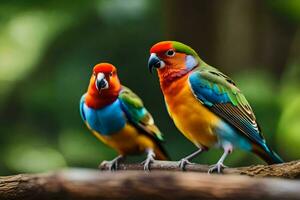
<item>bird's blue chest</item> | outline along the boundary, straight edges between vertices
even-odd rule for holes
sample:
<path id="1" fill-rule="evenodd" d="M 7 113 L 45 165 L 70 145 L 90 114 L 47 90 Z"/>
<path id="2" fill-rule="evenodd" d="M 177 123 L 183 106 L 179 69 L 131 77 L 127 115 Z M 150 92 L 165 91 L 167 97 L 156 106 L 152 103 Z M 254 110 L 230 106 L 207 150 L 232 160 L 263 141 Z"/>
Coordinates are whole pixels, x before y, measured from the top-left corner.
<path id="1" fill-rule="evenodd" d="M 86 121 L 91 128 L 96 131 L 100 134 L 105 135 L 109 135 L 115 133 L 119 131 L 125 126 L 126 122 L 126 118 L 123 111 L 122 110 L 120 101 L 117 99 L 116 101 L 109 105 L 105 107 L 100 109 L 96 109 L 90 108 L 86 105 L 84 104 L 83 108 Z"/>

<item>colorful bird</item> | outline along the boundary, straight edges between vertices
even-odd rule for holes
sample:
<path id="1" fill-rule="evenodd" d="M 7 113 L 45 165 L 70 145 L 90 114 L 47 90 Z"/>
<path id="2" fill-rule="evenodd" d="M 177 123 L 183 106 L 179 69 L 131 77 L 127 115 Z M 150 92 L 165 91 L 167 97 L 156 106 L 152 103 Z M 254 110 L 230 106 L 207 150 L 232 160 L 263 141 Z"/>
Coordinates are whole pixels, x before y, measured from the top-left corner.
<path id="1" fill-rule="evenodd" d="M 150 50 L 150 57 L 148 63 L 149 70 L 157 69 L 161 88 L 169 114 L 177 127 L 189 140 L 195 144 L 198 149 L 197 151 L 179 161 L 179 166 L 184 170 L 185 165 L 190 163 L 190 160 L 200 153 L 212 147 L 222 148 L 224 152 L 218 162 L 209 169 L 209 173 L 214 171 L 221 172 L 224 167 L 223 163 L 226 157 L 236 148 L 254 152 L 269 164 L 278 163 L 283 163 L 282 159 L 267 145 L 265 140 L 257 123 L 253 111 L 245 97 L 233 81 L 217 69 L 205 63 L 192 48 L 182 43 L 174 41 L 165 41 L 155 44 Z"/>
<path id="2" fill-rule="evenodd" d="M 155 159 L 164 160 L 168 159 L 167 153 L 163 148 L 160 142 L 162 141 L 162 134 L 155 124 L 151 115 L 144 106 L 142 100 L 128 88 L 121 85 L 118 77 L 116 68 L 112 64 L 106 63 L 100 63 L 94 67 L 87 92 L 82 97 L 80 101 L 80 113 L 83 120 L 92 133 L 100 140 L 117 151 L 120 154 L 114 159 L 108 163 L 111 170 L 116 170 L 118 166 L 118 162 L 124 159 L 126 155 L 137 154 L 147 152 L 147 158 L 144 162 L 144 169 L 149 171 L 151 162 Z"/>

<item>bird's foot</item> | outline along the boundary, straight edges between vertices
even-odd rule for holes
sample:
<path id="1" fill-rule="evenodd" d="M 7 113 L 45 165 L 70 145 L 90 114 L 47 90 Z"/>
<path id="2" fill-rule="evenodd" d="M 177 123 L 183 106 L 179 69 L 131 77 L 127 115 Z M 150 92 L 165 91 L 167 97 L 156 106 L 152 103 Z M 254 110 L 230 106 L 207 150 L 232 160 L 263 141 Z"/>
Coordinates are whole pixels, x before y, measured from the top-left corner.
<path id="1" fill-rule="evenodd" d="M 141 163 L 144 165 L 144 171 L 150 171 L 150 167 L 151 163 L 152 163 L 156 160 L 154 158 L 155 154 L 151 151 L 149 151 L 147 156 L 146 160 Z"/>
<path id="2" fill-rule="evenodd" d="M 222 173 L 224 168 L 229 168 L 223 164 L 224 163 L 219 162 L 216 164 L 211 166 L 208 171 L 208 174 L 210 174 L 214 172 L 217 172 L 218 174 Z"/>
<path id="3" fill-rule="evenodd" d="M 103 165 L 107 166 L 109 170 L 110 171 L 114 171 L 118 170 L 118 167 L 119 163 L 123 158 L 123 156 L 119 156 L 110 161 L 103 161 L 99 166 L 100 170 L 101 169 Z"/>
<path id="4" fill-rule="evenodd" d="M 150 171 L 150 167 L 151 163 L 153 163 L 155 160 L 152 158 L 148 158 L 143 162 L 144 166 L 144 171 Z"/>
<path id="5" fill-rule="evenodd" d="M 183 158 L 179 161 L 178 160 L 178 165 L 181 170 L 184 171 L 185 171 L 185 169 L 186 165 L 194 164 L 188 160 L 189 159 Z"/>

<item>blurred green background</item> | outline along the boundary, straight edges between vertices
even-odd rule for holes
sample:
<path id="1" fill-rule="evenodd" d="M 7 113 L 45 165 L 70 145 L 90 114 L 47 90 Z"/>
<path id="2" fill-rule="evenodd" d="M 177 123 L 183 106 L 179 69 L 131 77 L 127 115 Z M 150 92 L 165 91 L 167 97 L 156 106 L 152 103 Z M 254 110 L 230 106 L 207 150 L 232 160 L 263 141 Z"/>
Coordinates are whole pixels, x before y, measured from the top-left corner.
<path id="1" fill-rule="evenodd" d="M 0 7 L 0 171 L 1 175 L 25 172 L 39 172 L 67 167 L 87 167 L 96 168 L 103 159 L 111 159 L 117 154 L 94 138 L 85 127 L 79 115 L 79 99 L 86 90 L 93 66 L 100 62 L 109 61 L 118 67 L 121 81 L 141 96 L 161 129 L 165 133 L 166 147 L 172 158 L 176 160 L 192 152 L 196 148 L 179 133 L 168 116 L 164 104 L 157 77 L 149 74 L 147 68 L 148 51 L 153 44 L 162 40 L 177 40 L 193 46 L 206 62 L 217 67 L 236 81 L 252 105 L 265 136 L 272 147 L 286 160 L 300 159 L 300 74 L 300 0 L 229 0 L 225 1 L 213 0 L 190 0 L 186 1 L 176 0 L 136 0 L 44 1 L 30 0 L 26 1 L 0 0 Z M 231 166 L 236 166 L 263 163 L 253 155 L 236 150 L 225 163 Z M 218 150 L 213 150 L 198 157 L 197 162 L 212 164 L 216 162 L 222 152 Z"/>

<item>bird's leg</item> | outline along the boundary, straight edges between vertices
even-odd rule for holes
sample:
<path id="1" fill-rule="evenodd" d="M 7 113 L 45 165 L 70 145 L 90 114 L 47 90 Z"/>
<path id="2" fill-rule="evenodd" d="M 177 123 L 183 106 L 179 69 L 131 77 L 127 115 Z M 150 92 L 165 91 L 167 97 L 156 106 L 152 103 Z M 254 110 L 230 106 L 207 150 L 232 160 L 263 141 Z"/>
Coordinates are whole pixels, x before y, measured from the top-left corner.
<path id="1" fill-rule="evenodd" d="M 215 170 L 218 173 L 222 173 L 223 169 L 228 167 L 223 164 L 223 163 L 225 159 L 232 151 L 232 146 L 230 145 L 224 148 L 224 152 L 223 154 L 217 163 L 211 167 L 208 171 L 209 174 L 214 172 Z"/>
<path id="2" fill-rule="evenodd" d="M 116 171 L 118 168 L 119 162 L 125 159 L 125 156 L 121 155 L 118 155 L 117 157 L 110 161 L 105 161 L 105 165 L 107 165 L 110 171 Z"/>
<path id="3" fill-rule="evenodd" d="M 144 165 L 144 171 L 150 171 L 150 166 L 153 161 L 155 161 L 154 156 L 155 158 L 155 154 L 153 150 L 151 149 L 147 149 L 147 156 L 146 160 L 141 163 Z"/>
<path id="4" fill-rule="evenodd" d="M 185 166 L 188 164 L 193 164 L 189 161 L 192 160 L 194 158 L 204 150 L 205 149 L 199 148 L 198 150 L 187 156 L 183 158 L 179 161 L 179 166 L 182 171 L 183 171 L 185 170 Z"/>

